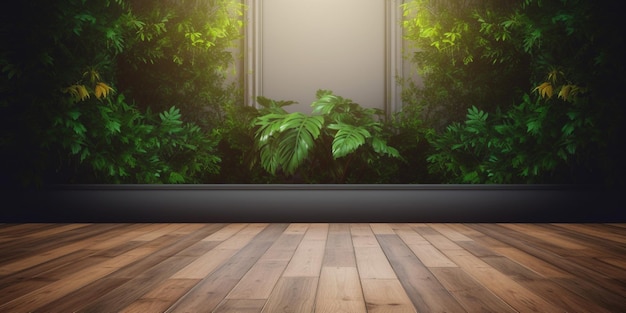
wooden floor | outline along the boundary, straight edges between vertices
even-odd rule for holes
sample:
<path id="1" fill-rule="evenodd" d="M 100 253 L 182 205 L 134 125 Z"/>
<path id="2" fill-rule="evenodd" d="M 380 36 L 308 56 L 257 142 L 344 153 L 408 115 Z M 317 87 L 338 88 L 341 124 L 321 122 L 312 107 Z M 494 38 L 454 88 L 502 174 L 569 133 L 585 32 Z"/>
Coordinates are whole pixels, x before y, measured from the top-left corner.
<path id="1" fill-rule="evenodd" d="M 0 312 L 298 312 L 595 312 L 626 312 L 626 224 L 385 224 L 254 224 L 0 224 Z"/>

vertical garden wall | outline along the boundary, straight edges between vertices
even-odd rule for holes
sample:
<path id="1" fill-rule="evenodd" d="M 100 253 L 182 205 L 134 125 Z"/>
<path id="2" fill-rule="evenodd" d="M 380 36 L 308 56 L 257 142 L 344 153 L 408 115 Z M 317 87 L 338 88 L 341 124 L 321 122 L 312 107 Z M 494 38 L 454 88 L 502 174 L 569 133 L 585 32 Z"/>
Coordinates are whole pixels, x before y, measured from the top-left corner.
<path id="1" fill-rule="evenodd" d="M 244 42 L 246 4 L 239 1 L 219 0 L 200 1 L 182 0 L 155 1 L 131 0 L 87 1 L 20 1 L 0 14 L 0 147 L 2 154 L 0 182 L 4 185 L 33 187 L 54 184 L 256 184 L 260 183 L 489 184 L 590 184 L 615 187 L 623 185 L 624 43 L 618 4 L 587 0 L 549 1 L 534 0 L 478 1 L 412 0 L 401 4 L 403 36 L 413 52 L 406 58 L 424 81 L 416 85 L 401 76 L 403 110 L 391 116 L 367 108 L 332 90 L 310 90 L 318 96 L 311 105 L 312 113 L 290 113 L 288 97 L 261 98 L 259 108 L 244 106 L 243 69 L 232 65 L 240 58 L 233 46 Z"/>

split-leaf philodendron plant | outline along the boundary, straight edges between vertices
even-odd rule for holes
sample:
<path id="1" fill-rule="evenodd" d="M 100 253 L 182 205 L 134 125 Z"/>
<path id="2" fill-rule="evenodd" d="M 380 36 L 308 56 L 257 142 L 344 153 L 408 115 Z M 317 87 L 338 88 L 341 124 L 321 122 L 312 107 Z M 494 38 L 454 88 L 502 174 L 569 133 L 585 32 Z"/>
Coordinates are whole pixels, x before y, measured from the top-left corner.
<path id="1" fill-rule="evenodd" d="M 402 159 L 397 149 L 387 145 L 387 135 L 380 120 L 383 115 L 382 109 L 364 108 L 351 100 L 338 96 L 327 90 L 318 90 L 316 94 L 317 99 L 311 105 L 313 109 L 311 116 L 300 112 L 289 113 L 282 107 L 295 103 L 291 101 L 276 101 L 262 97 L 258 97 L 262 115 L 256 118 L 256 141 L 262 167 L 272 174 L 297 175 L 309 182 L 330 183 L 344 183 L 349 181 L 350 175 L 356 178 L 360 168 L 370 166 L 382 158 L 388 157 Z"/>

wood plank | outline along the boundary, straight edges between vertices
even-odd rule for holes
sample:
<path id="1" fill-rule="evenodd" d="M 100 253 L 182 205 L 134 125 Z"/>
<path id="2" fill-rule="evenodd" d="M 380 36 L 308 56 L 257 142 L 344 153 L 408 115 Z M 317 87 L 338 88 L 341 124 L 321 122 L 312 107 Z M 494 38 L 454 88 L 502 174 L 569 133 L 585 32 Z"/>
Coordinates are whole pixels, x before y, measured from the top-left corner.
<path id="1" fill-rule="evenodd" d="M 4 224 L 0 225 L 0 269 L 4 267 L 4 275 L 0 275 L 0 312 L 263 312 L 300 311 L 311 312 L 626 312 L 626 245 L 619 240 L 626 235 L 626 224 L 559 224 L 353 223 L 301 223 L 283 224 L 229 223 L 210 224 L 194 223 L 132 224 Z M 200 262 L 219 249 L 229 252 L 211 270 L 192 278 L 174 276 Z M 565 243 L 569 250 L 554 244 Z"/>
<path id="2" fill-rule="evenodd" d="M 449 239 L 455 242 L 473 241 L 471 238 L 454 229 L 451 224 L 434 223 L 429 225 L 432 228 Z"/>
<path id="3" fill-rule="evenodd" d="M 432 268 L 431 271 L 442 284 L 455 298 L 463 307 L 468 312 L 491 312 L 495 313 L 518 312 L 501 299 L 493 294 L 492 292 L 469 275 L 461 268 Z"/>
<path id="4" fill-rule="evenodd" d="M 555 279 L 563 286 L 574 291 L 580 295 L 585 295 L 592 296 L 598 302 L 603 304 L 603 306 L 613 310 L 619 311 L 625 308 L 624 301 L 624 296 L 618 295 L 612 292 L 614 282 L 599 278 L 595 274 L 591 274 L 590 270 L 576 264 L 569 262 L 553 252 L 540 246 L 533 245 L 532 237 L 523 234 L 518 232 L 510 232 L 505 228 L 495 225 L 470 224 L 471 227 L 477 229 L 483 233 L 499 240 L 549 263 L 559 268 L 576 276 L 576 279 Z"/>
<path id="5" fill-rule="evenodd" d="M 475 256 L 466 250 L 458 250 L 454 249 L 452 250 L 441 250 L 447 257 L 460 267 L 465 268 L 487 268 L 491 266 L 479 258 Z"/>
<path id="6" fill-rule="evenodd" d="M 31 247 L 37 254 L 31 254 L 0 266 L 0 276 L 10 275 L 19 271 L 33 267 L 49 261 L 56 258 L 69 254 L 81 249 L 85 249 L 93 245 L 94 241 L 105 240 L 115 237 L 124 231 L 121 225 L 110 225 L 96 225 L 84 234 L 69 238 L 64 242 L 55 242 L 42 246 Z M 2 251 L 14 251 L 12 246 L 4 246 Z M 68 242 L 67 245 L 63 243 Z"/>
<path id="7" fill-rule="evenodd" d="M 202 279 L 221 265 L 235 254 L 255 237 L 260 232 L 268 225 L 266 224 L 251 224 L 253 225 L 248 225 L 232 236 L 222 242 L 217 246 L 198 258 L 193 262 L 175 274 L 174 274 L 172 278 L 179 279 Z"/>
<path id="8" fill-rule="evenodd" d="M 309 223 L 291 223 L 285 231 L 284 234 L 288 234 L 297 235 L 301 234 L 301 235 L 305 234 L 308 229 L 310 225 Z"/>
<path id="9" fill-rule="evenodd" d="M 22 238 L 26 237 L 27 238 L 49 238 L 54 235 L 60 234 L 68 231 L 73 230 L 84 228 L 93 224 L 87 223 L 77 223 L 73 224 L 51 224 L 52 228 L 46 229 L 41 231 L 33 232 L 28 232 L 25 236 L 21 236 Z"/>
<path id="10" fill-rule="evenodd" d="M 288 277 L 319 277 L 323 260 L 328 230 L 328 224 L 314 224 L 309 227 L 302 240 L 295 251 L 293 256 L 288 264 L 283 276 Z"/>
<path id="11" fill-rule="evenodd" d="M 266 301 L 264 300 L 254 300 L 232 299 L 227 299 L 217 307 L 217 309 L 212 313 L 259 313 L 262 311 Z"/>
<path id="12" fill-rule="evenodd" d="M 96 301 L 104 294 L 109 293 L 130 280 L 127 278 L 106 277 L 106 276 L 95 282 L 74 290 L 66 295 L 39 307 L 36 311 L 39 312 L 55 313 L 74 312 L 81 310 L 90 303 Z"/>
<path id="13" fill-rule="evenodd" d="M 319 240 L 305 240 L 303 239 L 297 248 L 291 260 L 288 264 L 283 276 L 288 277 L 319 277 L 324 256 L 325 246 L 325 241 Z"/>
<path id="14" fill-rule="evenodd" d="M 395 230 L 395 233 L 408 245 L 431 245 L 424 237 L 419 234 L 409 227 L 405 228 L 400 228 Z"/>
<path id="15" fill-rule="evenodd" d="M 61 279 L 14 300 L 6 303 L 0 306 L 0 310 L 8 312 L 15 312 L 19 311 L 24 312 L 32 311 L 85 286 L 94 281 L 104 277 L 129 264 L 140 259 L 152 251 L 137 248 L 138 253 L 125 254 L 99 263 Z"/>
<path id="16" fill-rule="evenodd" d="M 350 230 L 352 238 L 353 246 L 356 247 L 375 246 L 379 246 L 379 245 L 369 225 L 360 223 L 362 224 L 350 224 Z"/>
<path id="17" fill-rule="evenodd" d="M 548 245 L 553 246 L 553 251 L 559 251 L 561 255 L 579 255 L 584 252 L 576 252 L 585 250 L 589 247 L 580 244 L 566 237 L 562 236 L 557 232 L 553 232 L 543 229 L 537 225 L 527 224 L 506 223 L 500 225 L 520 233 L 536 238 L 535 243 L 540 241 Z"/>
<path id="18" fill-rule="evenodd" d="M 3 224 L 0 230 L 0 237 L 4 237 L 13 239 L 18 238 L 23 238 L 28 237 L 29 234 L 33 234 L 43 230 L 49 229 L 56 226 L 52 223 L 24 223 L 22 224 Z"/>
<path id="19" fill-rule="evenodd" d="M 329 228 L 329 224 L 325 223 L 317 223 L 309 225 L 309 226 L 304 236 L 303 240 L 313 240 L 326 241 L 327 239 Z"/>
<path id="20" fill-rule="evenodd" d="M 356 267 L 324 267 L 320 276 L 315 308 L 315 313 L 340 313 L 344 312 L 361 313 L 366 313 L 366 308 L 358 272 Z"/>
<path id="21" fill-rule="evenodd" d="M 42 288 L 56 281 L 52 279 L 36 277 L 36 278 L 20 280 L 13 283 L 7 286 L 0 290 L 0 305 L 6 303 Z"/>
<path id="22" fill-rule="evenodd" d="M 263 230 L 255 236 L 248 244 L 243 247 L 226 262 L 216 270 L 206 277 L 172 306 L 168 312 L 211 312 L 221 303 L 242 278 L 269 248 L 282 233 L 286 228 L 287 224 L 271 224 L 263 226 Z"/>
<path id="23" fill-rule="evenodd" d="M 209 224 L 200 229 L 195 226 L 185 225 L 184 228 L 197 230 L 184 236 L 185 231 L 176 236 L 172 233 L 143 244 L 144 249 L 152 249 L 154 252 L 127 266 L 109 275 L 104 279 L 95 281 L 49 304 L 41 309 L 65 312 L 78 308 L 85 312 L 118 311 L 129 305 L 150 291 L 168 278 L 174 273 L 191 262 L 194 258 L 181 255 L 195 242 L 218 229 L 219 226 Z M 83 293 L 88 293 L 102 288 L 101 285 L 106 284 L 107 280 L 115 278 L 126 279 L 125 283 L 119 285 L 114 289 L 106 293 L 101 293 L 95 301 L 89 301 L 77 302 Z M 207 249 L 212 248 L 207 245 Z"/>
<path id="24" fill-rule="evenodd" d="M 245 223 L 233 223 L 225 225 L 218 231 L 210 235 L 203 239 L 203 241 L 220 241 L 218 242 L 224 241 L 230 238 L 236 234 L 249 225 Z"/>
<path id="25" fill-rule="evenodd" d="M 304 234 L 283 233 L 261 258 L 261 261 L 282 261 L 289 262 L 298 246 L 302 240 Z"/>
<path id="26" fill-rule="evenodd" d="M 140 259 L 121 268 L 100 279 L 94 281 L 82 287 L 39 308 L 42 312 L 66 312 L 81 308 L 82 312 L 117 311 L 138 298 L 159 281 L 170 275 L 180 266 L 189 263 L 179 259 L 164 260 L 158 253 L 163 249 L 167 249 L 175 243 L 179 242 L 180 236 L 171 236 L 167 235 L 158 238 L 123 255 L 141 255 Z M 112 285 L 110 281 L 118 281 L 117 285 Z"/>
<path id="27" fill-rule="evenodd" d="M 595 258 L 598 260 L 609 264 L 610 264 L 619 268 L 624 272 L 626 272 L 626 259 L 619 258 L 613 257 L 601 257 L 603 256 Z"/>
<path id="28" fill-rule="evenodd" d="M 268 313 L 284 312 L 301 313 L 310 313 L 314 312 L 315 298 L 319 277 L 281 277 L 262 311 Z"/>
<path id="29" fill-rule="evenodd" d="M 462 306 L 450 294 L 433 275 L 419 260 L 397 235 L 377 235 L 378 240 L 381 244 L 382 248 L 398 278 L 400 282 L 418 312 L 465 312 Z"/>
<path id="30" fill-rule="evenodd" d="M 608 240 L 615 243 L 626 244 L 626 233 L 612 232 L 607 232 L 606 228 L 602 228 L 598 229 L 597 224 L 572 224 L 556 223 L 552 224 L 558 227 L 579 233 L 586 234 L 598 238 L 602 239 L 604 241 Z M 625 224 L 620 224 L 623 228 Z"/>
<path id="31" fill-rule="evenodd" d="M 358 247 L 354 247 L 354 252 L 356 257 L 356 261 L 359 272 L 362 279 L 397 279 L 396 275 L 387 257 L 380 246 L 373 247 L 365 246 L 366 247 L 360 246 Z"/>
<path id="32" fill-rule="evenodd" d="M 459 267 L 454 262 L 447 257 L 440 251 L 432 245 L 421 245 L 407 245 L 411 250 L 419 259 L 426 267 Z"/>
<path id="33" fill-rule="evenodd" d="M 609 312 L 609 311 L 592 303 L 569 290 L 565 290 L 553 281 L 542 277 L 536 273 L 517 263 L 512 261 L 505 257 L 484 257 L 483 260 L 497 270 L 515 281 L 529 290 L 531 290 L 549 302 L 568 312 L 575 312 L 581 310 L 588 312 Z"/>
<path id="34" fill-rule="evenodd" d="M 277 282 L 283 273 L 288 263 L 287 261 L 259 261 L 251 268 L 232 291 L 227 295 L 226 299 L 246 299 L 250 300 L 259 299 L 268 299 L 268 298 Z"/>
<path id="35" fill-rule="evenodd" d="M 364 298 L 366 302 L 367 312 L 370 313 L 415 313 L 416 311 L 411 302 L 411 301 L 399 281 L 395 279 L 365 279 L 361 281 L 362 285 Z"/>
<path id="36" fill-rule="evenodd" d="M 323 266 L 334 267 L 356 267 L 356 262 L 350 229 L 348 224 L 331 224 L 329 227 L 329 231 L 323 259 Z"/>
<path id="37" fill-rule="evenodd" d="M 621 258 L 626 252 L 626 244 L 604 238 L 591 234 L 583 232 L 578 232 L 567 227 L 560 227 L 559 225 L 549 224 L 541 224 L 541 226 L 552 232 L 558 232 L 565 236 L 583 244 L 587 247 L 585 255 L 589 257 L 593 257 L 597 255 L 605 255 L 608 257 Z M 608 236 L 617 235 L 611 232 L 617 228 L 613 227 L 609 227 L 604 229 Z M 591 231 L 595 233 L 595 230 Z"/>
<path id="38" fill-rule="evenodd" d="M 493 256 L 500 256 L 500 254 L 490 247 L 482 243 L 478 240 L 474 241 L 458 241 L 456 242 L 459 246 L 468 251 L 474 255 L 478 257 Z"/>
<path id="39" fill-rule="evenodd" d="M 86 267 L 93 265 L 96 259 L 86 259 L 91 255 L 90 251 L 81 250 L 50 261 L 43 264 L 0 279 L 0 303 L 4 303 L 29 293 L 46 285 L 59 279 L 57 278 L 50 278 L 49 271 L 55 271 L 61 268 L 72 268 L 67 272 L 74 272 Z M 102 261 L 106 258 L 101 258 L 98 260 Z"/>
<path id="40" fill-rule="evenodd" d="M 181 297 L 186 293 L 194 286 L 199 283 L 200 279 L 168 279 L 157 285 L 149 292 L 144 295 L 127 306 L 121 309 L 120 313 L 134 313 L 157 312 L 165 312 L 170 307 Z"/>
<path id="41" fill-rule="evenodd" d="M 392 227 L 387 223 L 369 223 L 370 227 L 375 235 L 394 235 L 395 233 Z"/>
<path id="42" fill-rule="evenodd" d="M 570 278 L 574 276 L 572 274 L 567 272 L 560 269 L 555 265 L 546 262 L 534 256 L 512 247 L 508 247 L 506 248 L 494 248 L 498 253 L 532 270 L 542 276 L 548 278 Z"/>
<path id="43" fill-rule="evenodd" d="M 446 237 L 440 234 L 433 235 L 423 234 L 422 236 L 427 240 L 434 246 L 440 250 L 464 250 L 463 248 L 456 243 L 452 241 Z"/>

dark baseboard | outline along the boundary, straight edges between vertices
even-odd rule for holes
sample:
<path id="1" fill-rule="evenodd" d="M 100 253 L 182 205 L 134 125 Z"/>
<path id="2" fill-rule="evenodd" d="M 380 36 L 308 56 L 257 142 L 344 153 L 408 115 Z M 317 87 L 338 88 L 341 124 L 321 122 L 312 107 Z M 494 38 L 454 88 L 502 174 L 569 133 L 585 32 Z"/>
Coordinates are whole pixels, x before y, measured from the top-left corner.
<path id="1" fill-rule="evenodd" d="M 4 201 L 0 222 L 9 223 L 36 222 L 182 222 L 186 223 L 205 222 L 458 222 L 484 223 L 503 222 L 577 222 L 624 222 L 624 202 L 620 193 L 587 186 L 551 185 L 63 185 L 27 191 L 7 189 L 3 190 Z"/>

